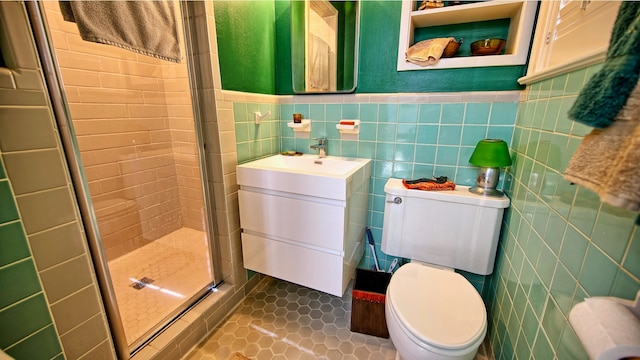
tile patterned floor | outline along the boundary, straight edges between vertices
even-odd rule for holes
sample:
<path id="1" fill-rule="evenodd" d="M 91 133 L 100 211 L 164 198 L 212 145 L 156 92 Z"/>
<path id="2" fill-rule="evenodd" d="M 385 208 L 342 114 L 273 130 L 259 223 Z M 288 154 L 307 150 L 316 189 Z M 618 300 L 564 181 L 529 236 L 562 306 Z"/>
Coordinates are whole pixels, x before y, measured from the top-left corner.
<path id="1" fill-rule="evenodd" d="M 159 323 L 184 302 L 212 282 L 209 254 L 206 236 L 202 231 L 186 228 L 181 228 L 134 251 L 109 262 L 109 268 L 128 343 L 131 344 Z M 154 280 L 149 285 L 137 290 L 131 285 L 145 277 Z"/>
<path id="2" fill-rule="evenodd" d="M 281 359 L 395 359 L 396 352 L 391 340 L 350 331 L 351 303 L 351 288 L 349 287 L 342 298 L 333 296 L 273 278 L 267 278 L 243 301 L 223 324 L 188 355 L 184 360 L 229 360 L 234 358 L 234 354 L 240 353 L 249 358 L 257 360 L 270 359 L 276 360 Z M 486 360 L 491 358 L 485 355 L 485 345 L 483 344 L 475 360 Z"/>

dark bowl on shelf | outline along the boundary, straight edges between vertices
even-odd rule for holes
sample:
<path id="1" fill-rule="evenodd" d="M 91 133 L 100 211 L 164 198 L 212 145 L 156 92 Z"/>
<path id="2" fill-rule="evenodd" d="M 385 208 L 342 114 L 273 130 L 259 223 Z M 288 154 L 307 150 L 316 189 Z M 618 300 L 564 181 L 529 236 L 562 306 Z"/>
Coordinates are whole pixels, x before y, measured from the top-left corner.
<path id="1" fill-rule="evenodd" d="M 447 58 L 454 57 L 456 54 L 462 42 L 462 38 L 458 41 L 450 41 L 445 48 L 441 57 L 443 58 Z"/>
<path id="2" fill-rule="evenodd" d="M 470 44 L 471 50 L 472 55 L 476 56 L 491 55 L 496 55 L 501 53 L 506 43 L 506 40 L 497 38 L 490 38 L 476 41 Z"/>

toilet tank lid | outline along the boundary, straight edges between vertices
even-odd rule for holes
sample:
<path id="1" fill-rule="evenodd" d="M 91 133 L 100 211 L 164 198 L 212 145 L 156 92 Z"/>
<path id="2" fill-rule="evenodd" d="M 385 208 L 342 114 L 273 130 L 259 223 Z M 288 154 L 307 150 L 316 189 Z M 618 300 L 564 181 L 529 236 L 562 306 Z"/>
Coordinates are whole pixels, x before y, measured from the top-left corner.
<path id="1" fill-rule="evenodd" d="M 385 193 L 393 196 L 422 198 L 427 199 L 465 204 L 496 208 L 505 208 L 509 207 L 510 201 L 506 195 L 499 197 L 485 196 L 476 194 L 469 192 L 469 186 L 456 185 L 456 190 L 428 191 L 405 188 L 401 179 L 390 178 L 385 185 L 384 189 Z"/>

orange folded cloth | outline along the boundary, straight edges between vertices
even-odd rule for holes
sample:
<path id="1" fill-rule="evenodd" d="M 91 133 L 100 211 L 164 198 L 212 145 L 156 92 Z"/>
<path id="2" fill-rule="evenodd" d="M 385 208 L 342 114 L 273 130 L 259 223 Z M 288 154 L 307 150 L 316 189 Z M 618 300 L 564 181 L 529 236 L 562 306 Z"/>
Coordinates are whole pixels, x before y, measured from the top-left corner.
<path id="1" fill-rule="evenodd" d="M 421 182 L 413 184 L 408 184 L 404 178 L 402 181 L 405 188 L 409 189 L 413 189 L 430 191 L 451 190 L 455 190 L 455 183 L 451 181 L 447 180 L 446 182 L 440 184 L 433 182 Z"/>

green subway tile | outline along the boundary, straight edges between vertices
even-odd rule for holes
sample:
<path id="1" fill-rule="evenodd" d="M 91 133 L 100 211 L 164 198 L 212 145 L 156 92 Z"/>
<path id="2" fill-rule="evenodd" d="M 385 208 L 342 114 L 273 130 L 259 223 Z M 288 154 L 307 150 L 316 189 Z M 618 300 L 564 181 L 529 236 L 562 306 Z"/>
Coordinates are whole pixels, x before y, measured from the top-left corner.
<path id="1" fill-rule="evenodd" d="M 475 124 L 481 124 L 485 125 L 489 123 L 489 115 L 491 108 L 491 104 L 487 103 L 467 103 L 464 118 L 464 125 Z M 504 118 L 496 113 L 496 121 L 498 122 Z M 497 109 L 496 112 L 500 112 Z M 513 124 L 513 121 L 510 122 Z M 492 113 L 493 116 L 493 110 Z"/>
<path id="2" fill-rule="evenodd" d="M 577 281 L 562 264 L 558 264 L 553 277 L 553 281 L 551 287 L 551 294 L 557 303 L 559 308 L 566 317 L 568 314 L 570 309 L 574 291 L 577 285 Z"/>
<path id="3" fill-rule="evenodd" d="M 390 178 L 392 174 L 393 168 L 393 161 L 383 161 L 376 155 L 373 169 L 372 170 L 372 175 L 376 177 L 380 177 L 386 179 Z M 380 146 L 382 144 L 377 144 L 376 151 Z M 379 194 L 385 194 L 383 192 Z"/>
<path id="4" fill-rule="evenodd" d="M 442 110 L 440 123 L 443 124 L 454 124 L 452 125 L 462 124 L 463 122 L 465 110 L 465 105 L 460 103 L 453 104 L 442 104 Z"/>
<path id="5" fill-rule="evenodd" d="M 489 124 L 493 125 L 511 125 L 515 124 L 515 121 L 518 107 L 518 103 L 512 102 L 514 103 L 493 103 L 491 107 L 491 112 Z"/>
<path id="6" fill-rule="evenodd" d="M 544 331 L 540 331 L 538 335 L 534 344 L 533 349 L 532 358 L 537 359 L 554 359 L 554 351 L 549 341 L 547 336 L 545 335 Z"/>
<path id="7" fill-rule="evenodd" d="M 360 119 L 359 106 L 356 104 L 343 104 L 342 109 L 342 119 Z"/>
<path id="8" fill-rule="evenodd" d="M 586 73 L 587 69 L 581 69 L 573 72 L 569 74 L 565 87 L 565 95 L 573 95 L 578 94 L 584 85 Z"/>
<path id="9" fill-rule="evenodd" d="M 304 119 L 310 119 L 310 108 L 309 104 L 294 104 L 294 107 L 293 112 L 302 114 Z M 339 120 L 341 116 L 341 105 L 337 105 L 340 112 L 340 114 L 336 120 Z M 249 115 L 250 117 L 254 114 L 250 113 Z M 286 114 L 284 114 L 284 117 L 287 118 Z M 288 118 L 292 119 L 292 115 Z M 327 107 L 329 106 L 328 104 Z"/>
<path id="10" fill-rule="evenodd" d="M 436 125 L 419 125 L 417 129 L 417 134 L 416 143 L 425 145 L 430 144 L 437 144 L 438 135 L 439 127 Z"/>
<path id="11" fill-rule="evenodd" d="M 383 160 L 392 161 L 394 157 L 394 144 L 392 143 L 381 143 L 379 142 L 376 146 L 376 159 L 379 160 Z"/>
<path id="12" fill-rule="evenodd" d="M 635 300 L 636 293 L 640 290 L 640 284 L 634 279 L 623 269 L 619 268 L 617 272 L 616 278 L 612 287 L 611 296 L 622 298 L 630 300 Z"/>
<path id="13" fill-rule="evenodd" d="M 403 123 L 418 123 L 419 105 L 417 104 L 400 104 L 398 111 L 398 122 Z"/>
<path id="14" fill-rule="evenodd" d="M 538 259 L 536 265 L 536 271 L 543 283 L 549 288 L 556 268 L 557 263 L 557 259 L 553 252 L 545 245 L 542 245 L 540 251 Z"/>
<path id="15" fill-rule="evenodd" d="M 574 122 L 571 131 L 571 135 L 576 136 L 583 137 L 588 134 L 593 130 L 593 127 L 588 126 L 578 122 Z"/>
<path id="16" fill-rule="evenodd" d="M 475 147 L 480 140 L 487 138 L 487 125 L 467 125 L 465 124 L 462 130 L 461 145 L 471 146 Z"/>
<path id="17" fill-rule="evenodd" d="M 590 296 L 606 296 L 610 293 L 617 271 L 617 266 L 613 261 L 593 245 L 590 245 L 587 251 L 582 271 L 580 275 L 579 281 L 582 286 Z"/>
<path id="18" fill-rule="evenodd" d="M 577 278 L 580 273 L 580 271 L 588 246 L 588 240 L 571 226 L 567 226 L 559 256 L 560 260 L 566 267 L 573 276 Z"/>
<path id="19" fill-rule="evenodd" d="M 18 219 L 19 215 L 16 207 L 14 198 L 9 185 L 9 181 L 0 181 L 0 224 Z"/>
<path id="20" fill-rule="evenodd" d="M 568 136 L 557 133 L 553 133 L 550 140 L 549 150 L 546 162 L 548 166 L 557 171 L 565 170 L 561 168 L 563 159 L 563 154 L 567 146 L 568 140 L 569 140 Z"/>
<path id="21" fill-rule="evenodd" d="M 569 215 L 569 222 L 575 226 L 579 230 L 588 237 L 590 236 L 597 217 L 600 204 L 599 196 L 593 192 L 582 187 L 578 187 L 576 197 L 573 206 Z"/>
<path id="22" fill-rule="evenodd" d="M 570 183 L 564 180 L 560 180 L 556 189 L 555 196 L 555 201 L 551 203 L 552 208 L 565 218 L 568 218 L 577 190 L 577 186 Z"/>
<path id="23" fill-rule="evenodd" d="M 562 99 L 561 105 L 559 110 L 556 124 L 555 131 L 559 133 L 568 134 L 570 133 L 573 123 L 573 121 L 568 118 L 568 112 L 571 107 L 575 101 L 575 97 L 566 97 Z"/>
<path id="24" fill-rule="evenodd" d="M 557 359 L 566 359 L 571 360 L 588 359 L 589 357 L 586 353 L 579 338 L 575 334 L 571 326 L 567 324 L 563 332 L 559 345 L 557 349 Z"/>
<path id="25" fill-rule="evenodd" d="M 539 99 L 544 98 L 549 98 L 550 96 L 550 92 L 552 84 L 552 78 L 550 78 L 544 80 L 540 82 L 540 88 L 538 96 Z"/>
<path id="26" fill-rule="evenodd" d="M 566 83 L 568 76 L 567 74 L 563 74 L 553 78 L 550 91 L 550 97 L 555 97 L 564 95 L 564 91 L 566 84 Z"/>
<path id="27" fill-rule="evenodd" d="M 249 141 L 249 127 L 244 123 L 236 123 L 236 142 L 239 143 Z"/>
<path id="28" fill-rule="evenodd" d="M 7 354 L 16 359 L 52 359 L 62 351 L 57 334 L 53 325 L 50 325 L 16 344 L 9 349 L 6 350 Z"/>
<path id="29" fill-rule="evenodd" d="M 633 229 L 635 220 L 638 215 L 636 212 L 626 210 L 603 203 L 600 209 L 598 217 L 592 232 L 591 239 L 598 246 L 617 263 L 621 262 L 631 234 Z"/>
<path id="30" fill-rule="evenodd" d="M 547 229 L 545 230 L 544 241 L 549 247 L 556 255 L 560 254 L 560 247 L 562 244 L 562 240 L 564 236 L 564 231 L 567 226 L 567 222 L 559 216 L 554 210 L 549 213 L 549 220 L 547 223 Z"/>
<path id="31" fill-rule="evenodd" d="M 534 116 L 533 120 L 531 124 L 531 127 L 537 129 L 542 129 L 542 125 L 545 118 L 546 108 L 547 110 L 548 100 L 546 99 L 540 99 L 536 101 L 535 111 L 533 116 Z"/>
<path id="32" fill-rule="evenodd" d="M 8 223 L 0 226 L 0 247 L 2 250 L 0 253 L 0 267 L 1 267 L 7 264 L 30 256 L 30 251 L 28 245 L 27 240 L 20 222 L 16 221 L 17 222 Z"/>
<path id="33" fill-rule="evenodd" d="M 522 286 L 517 286 L 516 293 L 513 302 L 513 306 L 514 312 L 517 316 L 521 321 L 524 317 L 527 304 L 527 296 L 523 290 Z"/>
<path id="34" fill-rule="evenodd" d="M 640 278 L 640 231 L 637 226 L 635 233 L 629 245 L 629 249 L 623 261 L 622 266 L 626 269 L 637 278 Z"/>
<path id="35" fill-rule="evenodd" d="M 397 122 L 398 108 L 398 104 L 379 104 L 378 122 L 382 123 L 386 122 L 393 123 Z"/>
<path id="36" fill-rule="evenodd" d="M 573 297 L 571 306 L 572 308 L 579 303 L 584 301 L 589 296 L 579 283 L 576 288 L 576 290 Z"/>
<path id="37" fill-rule="evenodd" d="M 415 154 L 415 163 L 431 164 L 435 163 L 436 145 L 416 145 Z"/>
<path id="38" fill-rule="evenodd" d="M 376 141 L 377 137 L 377 124 L 360 123 L 360 129 L 359 140 L 364 141 Z"/>
<path id="39" fill-rule="evenodd" d="M 517 342 L 515 348 L 515 354 L 518 359 L 529 359 L 531 352 L 531 351 L 530 347 L 525 338 L 524 332 L 520 329 Z"/>
<path id="40" fill-rule="evenodd" d="M 372 122 L 377 123 L 378 119 L 378 104 L 370 104 L 366 103 L 368 104 L 361 104 L 360 107 L 360 120 L 363 122 Z"/>
<path id="41" fill-rule="evenodd" d="M 419 108 L 419 123 L 432 123 L 436 124 L 440 122 L 441 110 L 441 104 L 421 104 Z"/>
<path id="42" fill-rule="evenodd" d="M 359 141 L 358 144 L 357 157 L 361 158 L 372 159 L 374 158 L 375 154 L 375 142 L 369 141 Z"/>
<path id="43" fill-rule="evenodd" d="M 434 176 L 434 166 L 432 165 L 426 165 L 414 164 L 413 169 L 414 176 L 415 178 L 419 178 L 428 177 L 429 178 Z"/>
<path id="44" fill-rule="evenodd" d="M 51 320 L 48 308 L 43 294 L 42 293 L 7 308 L 0 310 L 0 348 L 5 348 L 14 343 L 51 324 Z"/>
<path id="45" fill-rule="evenodd" d="M 546 132 L 542 132 L 539 138 L 539 142 L 534 158 L 541 163 L 545 163 L 548 157 L 551 147 L 551 140 L 552 134 Z"/>
<path id="46" fill-rule="evenodd" d="M 234 118 L 234 122 L 238 123 L 239 122 L 244 123 L 249 121 L 249 118 L 247 110 L 247 104 L 245 103 L 234 102 L 233 104 Z"/>
<path id="47" fill-rule="evenodd" d="M 37 292 L 42 291 L 35 266 L 31 258 L 7 266 L 0 269 L 0 287 L 2 290 L 0 293 L 0 309 L 8 306 L 32 295 Z"/>
<path id="48" fill-rule="evenodd" d="M 377 140 L 380 142 L 394 143 L 396 138 L 397 130 L 397 124 L 386 124 L 382 123 L 378 125 L 378 133 Z"/>
<path id="49" fill-rule="evenodd" d="M 416 142 L 416 138 L 417 126 L 414 124 L 403 124 L 401 123 L 397 125 L 397 130 L 396 143 L 409 143 L 413 144 Z"/>
<path id="50" fill-rule="evenodd" d="M 487 138 L 499 139 L 504 140 L 507 144 L 511 143 L 513 134 L 513 127 L 511 126 L 493 125 L 489 125 L 487 131 Z"/>
<path id="51" fill-rule="evenodd" d="M 407 179 L 413 178 L 412 170 L 413 170 L 412 164 L 408 162 L 396 162 L 394 163 L 393 172 L 393 177 L 398 178 L 409 178 Z"/>
<path id="52" fill-rule="evenodd" d="M 440 127 L 438 138 L 438 145 L 459 145 L 461 140 L 462 126 L 452 125 L 445 125 Z"/>
<path id="53" fill-rule="evenodd" d="M 453 166 L 457 165 L 458 156 L 459 148 L 455 146 L 438 146 L 436 156 L 436 165 L 448 165 Z M 453 177 L 452 174 L 447 176 Z"/>
<path id="54" fill-rule="evenodd" d="M 543 121 L 541 127 L 543 130 L 552 131 L 555 129 L 559 113 L 561 104 L 561 99 L 552 99 L 548 101 L 546 110 Z"/>
<path id="55" fill-rule="evenodd" d="M 458 165 L 461 166 L 467 166 L 471 167 L 473 166 L 469 164 L 469 160 L 474 150 L 474 147 L 468 146 L 461 146 L 459 148 L 458 161 Z M 477 175 L 478 169 L 479 168 L 474 167 L 473 168 Z"/>
<path id="56" fill-rule="evenodd" d="M 413 162 L 414 160 L 414 155 L 415 145 L 413 144 L 396 144 L 394 158 L 395 161 Z"/>
<path id="57" fill-rule="evenodd" d="M 313 120 L 312 122 L 314 123 L 317 121 L 324 121 L 325 119 L 325 105 L 323 104 L 311 104 L 309 110 L 309 118 Z"/>
<path id="58" fill-rule="evenodd" d="M 557 348 L 558 343 L 560 339 L 563 329 L 565 325 L 566 321 L 564 316 L 560 310 L 551 298 L 547 303 L 547 305 L 543 317 L 542 322 L 542 326 L 545 332 L 548 336 L 552 347 Z"/>
<path id="59" fill-rule="evenodd" d="M 338 121 L 342 119 L 342 105 L 338 104 L 326 104 L 325 107 L 325 120 L 329 122 L 333 122 L 337 123 Z M 297 113 L 298 106 L 297 104 L 296 107 L 296 111 Z M 312 126 L 313 128 L 313 124 L 312 122 Z"/>
<path id="60" fill-rule="evenodd" d="M 250 148 L 250 144 L 246 143 L 242 144 L 236 144 L 237 150 L 238 165 L 249 161 L 252 160 L 251 155 Z"/>
<path id="61" fill-rule="evenodd" d="M 537 275 L 534 275 L 532 284 L 531 288 L 529 292 L 529 300 L 532 307 L 537 316 L 541 317 L 545 308 L 548 296 L 548 292 L 540 279 Z"/>
<path id="62" fill-rule="evenodd" d="M 522 323 L 522 328 L 526 338 L 529 343 L 533 344 L 539 328 L 540 327 L 540 323 L 534 312 L 532 307 L 529 305 L 527 305 L 524 313 L 524 317 Z"/>
<path id="63" fill-rule="evenodd" d="M 548 206 L 543 202 L 539 202 L 536 207 L 533 218 L 532 226 L 537 233 L 544 236 L 550 214 L 550 210 Z"/>
<path id="64" fill-rule="evenodd" d="M 454 179 L 455 177 L 456 167 L 454 166 L 440 165 L 436 165 L 434 169 L 434 176 L 445 176 L 449 178 Z"/>

